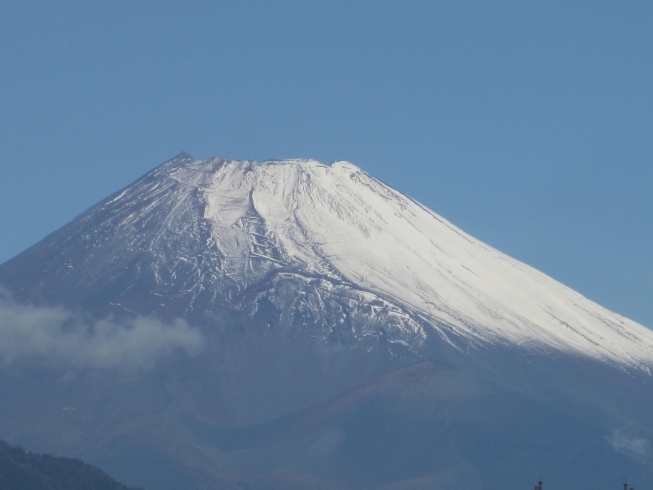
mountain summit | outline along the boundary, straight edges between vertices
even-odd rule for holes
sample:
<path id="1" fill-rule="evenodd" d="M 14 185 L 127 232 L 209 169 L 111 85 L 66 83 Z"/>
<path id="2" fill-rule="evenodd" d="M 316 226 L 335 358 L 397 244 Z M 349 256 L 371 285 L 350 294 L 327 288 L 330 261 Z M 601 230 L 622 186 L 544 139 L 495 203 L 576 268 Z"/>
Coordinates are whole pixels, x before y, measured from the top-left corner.
<path id="1" fill-rule="evenodd" d="M 609 311 L 540 272 L 476 240 L 441 217 L 348 162 L 321 163 L 311 160 L 232 161 L 224 158 L 197 160 L 184 152 L 93 207 L 39 243 L 0 266 L 0 284 L 9 290 L 16 305 L 0 321 L 30 318 L 3 338 L 30 338 L 47 355 L 43 342 L 67 341 L 66 354 L 90 344 L 104 362 L 89 364 L 33 363 L 14 355 L 0 377 L 0 437 L 42 451 L 87 459 L 130 484 L 146 488 L 357 489 L 401 490 L 458 487 L 473 490 L 526 486 L 536 474 L 547 471 L 547 481 L 586 489 L 627 474 L 653 484 L 653 418 L 653 331 Z M 109 343 L 125 356 L 139 356 L 146 346 L 152 362 L 131 364 L 152 367 L 128 376 L 106 369 Z M 48 320 L 48 330 L 39 330 L 38 322 Z M 188 326 L 174 330 L 175 321 Z"/>
<path id="2" fill-rule="evenodd" d="M 500 343 L 541 352 L 556 350 L 647 371 L 653 363 L 653 332 L 592 302 L 554 280 L 480 242 L 425 207 L 384 184 L 348 162 L 321 163 L 311 160 L 231 161 L 219 157 L 199 162 L 184 152 L 96 206 L 36 246 L 0 267 L 0 279 L 19 297 L 84 307 L 103 316 L 110 311 L 185 318 L 206 325 L 208 314 L 240 302 L 246 293 L 292 282 L 306 294 L 296 295 L 289 308 L 298 323 L 305 323 L 302 312 L 317 318 L 322 294 L 330 298 L 346 291 L 349 299 L 337 324 L 323 325 L 314 335 L 344 335 L 360 345 L 372 345 L 384 330 L 390 341 L 413 351 L 433 334 L 462 349 Z M 383 328 L 363 325 L 377 313 L 385 315 Z M 370 318 L 355 320 L 353 311 Z"/>

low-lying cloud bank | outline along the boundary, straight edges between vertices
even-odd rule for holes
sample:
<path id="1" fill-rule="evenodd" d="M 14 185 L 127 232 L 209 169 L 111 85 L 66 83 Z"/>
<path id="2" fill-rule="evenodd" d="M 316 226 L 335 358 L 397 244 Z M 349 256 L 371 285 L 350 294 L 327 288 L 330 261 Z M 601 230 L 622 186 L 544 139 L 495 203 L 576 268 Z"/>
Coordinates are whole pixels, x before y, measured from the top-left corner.
<path id="1" fill-rule="evenodd" d="M 54 367 L 131 370 L 145 370 L 153 367 L 158 359 L 179 350 L 191 355 L 196 355 L 203 349 L 204 341 L 200 331 L 180 319 L 170 325 L 142 316 L 126 322 L 119 322 L 106 319 L 90 323 L 79 316 L 61 308 L 41 307 L 17 304 L 6 291 L 0 290 L 0 363 L 8 365 L 18 361 L 28 361 Z"/>

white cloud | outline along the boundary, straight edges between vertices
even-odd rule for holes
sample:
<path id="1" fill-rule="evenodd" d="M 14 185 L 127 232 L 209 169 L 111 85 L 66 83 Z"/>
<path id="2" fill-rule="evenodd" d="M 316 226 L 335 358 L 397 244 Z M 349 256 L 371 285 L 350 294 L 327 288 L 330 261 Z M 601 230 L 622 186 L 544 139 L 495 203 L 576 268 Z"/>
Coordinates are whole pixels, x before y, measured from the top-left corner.
<path id="1" fill-rule="evenodd" d="M 204 342 L 200 331 L 179 320 L 171 324 L 164 323 L 142 316 L 126 322 L 118 322 L 107 319 L 90 323 L 82 320 L 80 316 L 59 308 L 16 304 L 5 292 L 0 291 L 0 362 L 6 365 L 19 361 L 34 362 L 56 367 L 130 370 L 140 370 L 152 368 L 157 360 L 180 349 L 191 356 L 197 354 L 202 350 Z"/>
<path id="2" fill-rule="evenodd" d="M 614 449 L 619 452 L 633 456 L 639 459 L 646 459 L 650 456 L 651 452 L 650 446 L 647 440 L 643 438 L 634 437 L 621 430 L 614 430 L 609 440 L 609 441 Z"/>

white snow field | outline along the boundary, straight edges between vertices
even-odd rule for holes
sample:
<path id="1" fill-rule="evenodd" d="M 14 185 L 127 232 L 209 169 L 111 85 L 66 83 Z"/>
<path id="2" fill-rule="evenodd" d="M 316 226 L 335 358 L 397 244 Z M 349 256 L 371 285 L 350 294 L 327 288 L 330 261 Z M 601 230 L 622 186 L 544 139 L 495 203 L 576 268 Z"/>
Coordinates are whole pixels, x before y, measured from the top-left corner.
<path id="1" fill-rule="evenodd" d="M 472 346 L 488 344 L 514 345 L 526 349 L 546 352 L 553 349 L 651 373 L 653 365 L 653 332 L 631 320 L 607 310 L 553 279 L 475 239 L 425 207 L 374 178 L 350 163 L 341 161 L 327 165 L 311 160 L 287 160 L 259 162 L 213 159 L 160 168 L 170 177 L 185 184 L 187 189 L 200 190 L 207 205 L 203 215 L 212 223 L 213 244 L 227 260 L 223 273 L 238 282 L 257 268 L 256 261 L 266 261 L 344 280 L 408 308 L 429 323 L 446 340 L 450 334 L 467 339 Z M 264 220 L 264 230 L 247 226 L 251 216 Z M 276 257 L 261 251 L 265 243 L 275 243 Z"/>

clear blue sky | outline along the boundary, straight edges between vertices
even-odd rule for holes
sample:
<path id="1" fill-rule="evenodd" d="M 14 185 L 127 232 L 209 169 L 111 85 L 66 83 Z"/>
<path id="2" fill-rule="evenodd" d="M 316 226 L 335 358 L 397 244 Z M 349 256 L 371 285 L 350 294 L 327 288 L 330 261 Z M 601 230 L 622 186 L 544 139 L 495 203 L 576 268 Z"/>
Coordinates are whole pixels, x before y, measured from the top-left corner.
<path id="1" fill-rule="evenodd" d="M 0 1 L 0 263 L 47 235 L 99 200 L 182 150 L 202 158 L 213 156 L 254 159 L 310 157 L 326 162 L 344 158 L 421 202 L 485 242 L 549 274 L 605 306 L 653 328 L 653 2 L 643 1 L 343 1 L 73 1 Z"/>

